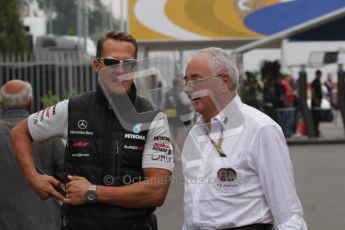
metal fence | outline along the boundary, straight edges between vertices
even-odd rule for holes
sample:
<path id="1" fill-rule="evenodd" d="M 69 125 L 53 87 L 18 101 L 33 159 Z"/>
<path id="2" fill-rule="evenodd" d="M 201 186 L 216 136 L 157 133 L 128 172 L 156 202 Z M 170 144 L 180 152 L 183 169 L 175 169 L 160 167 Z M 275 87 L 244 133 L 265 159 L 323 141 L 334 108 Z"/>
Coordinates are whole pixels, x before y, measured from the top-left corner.
<path id="1" fill-rule="evenodd" d="M 31 83 L 33 90 L 33 112 L 43 108 L 42 102 L 42 98 L 50 92 L 60 99 L 66 98 L 73 93 L 81 93 L 90 91 L 95 89 L 97 84 L 97 78 L 95 73 L 92 68 L 91 61 L 75 53 L 67 52 L 56 52 L 52 54 L 47 53 L 39 56 L 31 54 L 26 55 L 22 54 L 0 54 L 0 87 L 6 82 L 13 79 L 20 79 Z"/>
<path id="2" fill-rule="evenodd" d="M 8 81 L 15 79 L 20 79 L 31 83 L 33 90 L 33 106 L 32 111 L 43 109 L 42 98 L 50 92 L 61 100 L 70 96 L 72 93 L 77 94 L 91 91 L 96 89 L 97 83 L 97 77 L 92 68 L 92 59 L 76 52 L 64 51 L 49 52 L 28 54 L 0 54 L 0 87 Z M 172 60 L 166 63 L 158 61 L 156 65 L 160 65 L 160 69 L 163 70 L 161 74 L 162 79 L 153 79 L 147 78 L 145 82 L 137 82 L 138 92 L 144 94 L 147 89 L 152 89 L 157 85 L 157 81 L 164 82 L 166 87 L 171 87 L 173 78 L 178 77 L 181 73 L 177 65 L 180 61 L 177 56 L 172 53 L 163 53 L 158 52 L 154 53 L 150 53 L 149 56 L 164 56 Z"/>

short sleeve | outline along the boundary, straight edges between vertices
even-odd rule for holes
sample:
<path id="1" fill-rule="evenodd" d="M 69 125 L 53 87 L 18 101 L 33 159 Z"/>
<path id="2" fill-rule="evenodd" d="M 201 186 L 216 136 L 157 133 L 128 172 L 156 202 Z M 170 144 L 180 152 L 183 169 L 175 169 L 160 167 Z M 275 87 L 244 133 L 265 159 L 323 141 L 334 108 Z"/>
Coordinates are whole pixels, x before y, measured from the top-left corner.
<path id="1" fill-rule="evenodd" d="M 29 116 L 28 121 L 28 125 L 30 134 L 34 141 L 43 141 L 53 137 L 61 137 L 67 140 L 67 133 L 68 111 L 68 99 L 63 101 L 59 102 L 55 105 L 47 108 L 43 110 L 37 112 Z"/>
<path id="2" fill-rule="evenodd" d="M 168 123 L 166 116 L 162 113 L 158 113 L 152 122 L 149 129 L 147 137 L 144 151 L 143 155 L 142 168 L 159 168 L 166 169 L 172 172 L 174 167 L 173 152 L 173 146 L 172 148 L 170 133 Z"/>

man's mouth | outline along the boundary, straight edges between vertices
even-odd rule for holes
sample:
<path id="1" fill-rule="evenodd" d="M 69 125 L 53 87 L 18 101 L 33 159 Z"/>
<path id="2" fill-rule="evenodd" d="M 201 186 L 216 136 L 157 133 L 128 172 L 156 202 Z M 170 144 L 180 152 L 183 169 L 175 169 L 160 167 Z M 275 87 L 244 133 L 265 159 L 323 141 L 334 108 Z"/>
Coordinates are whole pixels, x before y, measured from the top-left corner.
<path id="1" fill-rule="evenodd" d="M 200 90 L 189 93 L 189 96 L 192 101 L 195 101 L 201 99 L 201 98 L 207 96 L 208 94 L 208 90 L 206 89 L 202 89 L 204 90 Z"/>

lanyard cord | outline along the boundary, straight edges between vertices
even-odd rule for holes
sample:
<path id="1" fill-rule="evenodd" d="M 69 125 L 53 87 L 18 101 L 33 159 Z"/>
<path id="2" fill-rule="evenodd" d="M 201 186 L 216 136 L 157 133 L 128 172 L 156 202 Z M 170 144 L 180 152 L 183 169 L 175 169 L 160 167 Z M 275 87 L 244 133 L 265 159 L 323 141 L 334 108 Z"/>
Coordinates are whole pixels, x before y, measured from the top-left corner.
<path id="1" fill-rule="evenodd" d="M 221 146 L 222 146 L 223 138 L 223 128 L 221 129 L 221 133 L 219 138 L 217 142 L 215 140 L 211 139 L 210 135 L 209 137 L 209 132 L 207 131 L 205 127 L 204 128 L 205 133 L 217 151 L 220 157 L 227 157 L 224 152 L 224 151 Z"/>

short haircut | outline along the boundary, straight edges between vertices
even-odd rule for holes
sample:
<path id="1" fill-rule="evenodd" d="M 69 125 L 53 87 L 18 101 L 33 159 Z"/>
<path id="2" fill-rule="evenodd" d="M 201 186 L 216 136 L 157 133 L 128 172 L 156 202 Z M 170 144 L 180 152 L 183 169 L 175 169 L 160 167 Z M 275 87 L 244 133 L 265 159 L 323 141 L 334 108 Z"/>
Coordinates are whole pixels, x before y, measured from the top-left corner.
<path id="1" fill-rule="evenodd" d="M 113 31 L 109 31 L 101 37 L 99 39 L 97 43 L 97 49 L 96 56 L 97 58 L 101 57 L 102 49 L 103 49 L 103 45 L 105 41 L 111 39 L 111 40 L 122 41 L 131 43 L 134 47 L 135 49 L 135 53 L 134 54 L 136 60 L 137 56 L 138 48 L 136 40 L 133 36 L 128 33 L 124 32 Z"/>
<path id="2" fill-rule="evenodd" d="M 225 72 L 228 74 L 232 84 L 232 90 L 236 90 L 237 88 L 239 77 L 239 72 L 237 68 L 231 58 L 229 54 L 224 50 L 220 48 L 214 47 L 211 47 L 200 50 L 196 55 L 197 55 L 201 53 L 206 53 L 210 54 L 211 58 L 211 59 L 208 63 L 209 67 L 215 75 L 220 74 Z"/>
<path id="3" fill-rule="evenodd" d="M 0 91 L 0 104 L 2 109 L 21 108 L 22 108 L 26 107 L 32 98 L 32 88 L 29 82 L 24 82 L 25 84 L 23 88 L 20 92 L 13 94 L 7 93 L 4 86 L 3 86 Z"/>
<path id="4" fill-rule="evenodd" d="M 323 73 L 319 70 L 316 70 L 315 74 L 318 76 L 321 76 L 322 74 Z"/>

